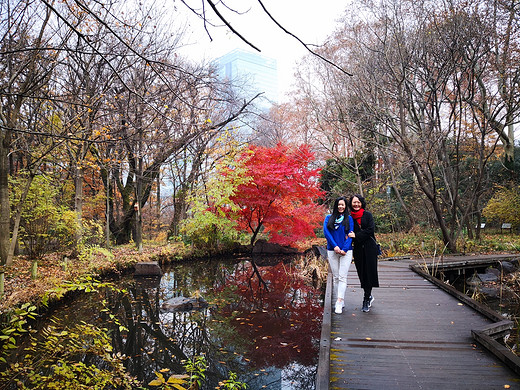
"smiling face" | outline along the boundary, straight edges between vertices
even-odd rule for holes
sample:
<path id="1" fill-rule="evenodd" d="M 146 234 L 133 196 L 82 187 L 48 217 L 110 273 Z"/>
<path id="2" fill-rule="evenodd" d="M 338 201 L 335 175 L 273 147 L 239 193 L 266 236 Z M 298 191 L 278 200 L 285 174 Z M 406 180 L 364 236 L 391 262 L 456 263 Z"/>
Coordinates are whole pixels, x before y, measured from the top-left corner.
<path id="1" fill-rule="evenodd" d="M 338 203 L 338 211 L 340 214 L 344 213 L 344 212 L 346 208 L 346 202 L 343 200 L 339 200 Z"/>
<path id="2" fill-rule="evenodd" d="M 357 211 L 361 209 L 362 205 L 361 200 L 360 202 L 359 198 L 354 196 L 352 199 L 351 204 L 351 208 L 352 206 L 353 211 Z"/>

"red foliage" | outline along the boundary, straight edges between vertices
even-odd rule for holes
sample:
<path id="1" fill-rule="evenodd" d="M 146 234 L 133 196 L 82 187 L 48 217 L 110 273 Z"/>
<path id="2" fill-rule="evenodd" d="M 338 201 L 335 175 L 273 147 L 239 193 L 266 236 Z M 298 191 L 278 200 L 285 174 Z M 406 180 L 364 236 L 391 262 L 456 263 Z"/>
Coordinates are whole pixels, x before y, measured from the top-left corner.
<path id="1" fill-rule="evenodd" d="M 250 230 L 253 234 L 252 243 L 262 226 L 269 235 L 271 242 L 287 245 L 294 245 L 297 241 L 309 237 L 315 237 L 314 229 L 321 224 L 324 214 L 324 210 L 314 202 L 324 194 L 320 189 L 318 180 L 320 173 L 320 169 L 311 169 L 310 165 L 314 160 L 314 156 L 307 144 L 299 147 L 291 147 L 279 143 L 276 147 L 270 148 L 255 146 L 250 146 L 239 158 L 246 162 L 247 175 L 252 179 L 246 184 L 240 184 L 231 200 L 240 207 L 237 220 L 239 230 Z"/>

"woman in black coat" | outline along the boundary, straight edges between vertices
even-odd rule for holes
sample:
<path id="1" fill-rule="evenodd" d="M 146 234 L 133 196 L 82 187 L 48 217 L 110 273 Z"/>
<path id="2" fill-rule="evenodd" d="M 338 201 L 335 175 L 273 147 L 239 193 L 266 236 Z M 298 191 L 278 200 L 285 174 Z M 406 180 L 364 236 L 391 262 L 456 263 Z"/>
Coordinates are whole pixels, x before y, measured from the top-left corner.
<path id="1" fill-rule="evenodd" d="M 354 231 L 347 235 L 353 239 L 353 257 L 359 279 L 361 283 L 361 287 L 364 291 L 364 297 L 362 307 L 362 312 L 368 312 L 374 300 L 372 293 L 372 287 L 379 287 L 377 266 L 378 250 L 377 244 L 374 233 L 375 229 L 375 225 L 373 217 L 371 213 L 365 210 L 366 204 L 365 199 L 360 195 L 354 195 L 349 200 L 349 205 L 354 222 Z"/>

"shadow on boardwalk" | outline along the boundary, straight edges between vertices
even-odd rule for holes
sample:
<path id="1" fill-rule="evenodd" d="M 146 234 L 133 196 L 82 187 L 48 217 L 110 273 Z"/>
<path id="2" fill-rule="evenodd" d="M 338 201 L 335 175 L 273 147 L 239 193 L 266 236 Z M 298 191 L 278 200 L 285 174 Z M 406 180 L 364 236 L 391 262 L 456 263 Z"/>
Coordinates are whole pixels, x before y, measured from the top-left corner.
<path id="1" fill-rule="evenodd" d="M 363 313 L 361 309 L 362 295 L 354 264 L 349 268 L 348 287 L 345 299 L 346 305 L 342 314 L 331 313 L 331 301 L 335 300 L 329 289 L 326 296 L 317 383 L 317 389 L 463 389 L 520 389 L 520 377 L 493 355 L 475 343 L 470 330 L 488 326 L 493 322 L 415 273 L 409 267 L 417 262 L 411 260 L 381 261 L 379 265 L 380 287 L 372 291 L 375 299 L 370 313 Z M 330 367 L 322 363 L 330 360 Z"/>

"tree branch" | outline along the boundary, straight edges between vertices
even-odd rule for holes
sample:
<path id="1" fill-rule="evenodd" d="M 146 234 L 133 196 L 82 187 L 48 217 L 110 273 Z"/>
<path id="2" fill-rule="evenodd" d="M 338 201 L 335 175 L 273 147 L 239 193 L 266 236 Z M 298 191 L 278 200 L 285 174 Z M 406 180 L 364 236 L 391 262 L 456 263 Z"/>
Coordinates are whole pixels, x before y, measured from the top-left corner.
<path id="1" fill-rule="evenodd" d="M 294 34 L 289 31 L 280 24 L 269 12 L 264 5 L 261 0 L 258 0 L 258 2 L 261 6 L 264 11 L 275 24 L 283 31 L 287 34 L 294 38 L 304 46 L 306 50 L 307 50 L 311 53 L 342 72 L 343 73 L 349 76 L 353 75 L 342 68 L 333 62 L 324 57 L 318 53 L 309 48 L 310 47 Z"/>
<path id="2" fill-rule="evenodd" d="M 231 25 L 223 16 L 217 9 L 215 5 L 212 1 L 213 0 L 206 0 L 207 2 L 215 13 L 224 24 L 236 35 L 243 41 L 251 47 L 260 52 L 261 50 L 254 45 L 242 36 L 239 32 L 234 29 Z"/>

